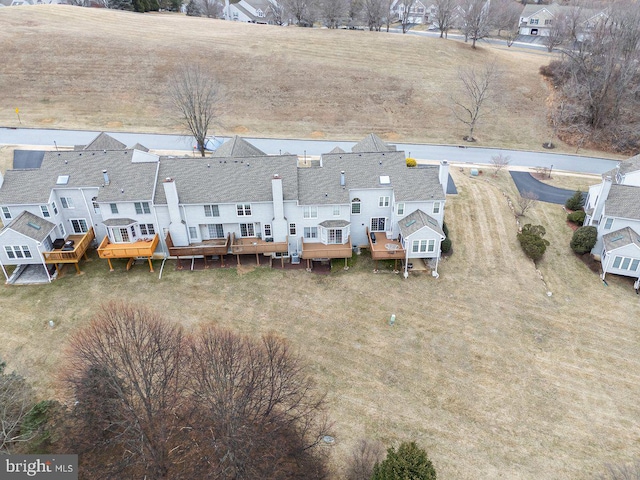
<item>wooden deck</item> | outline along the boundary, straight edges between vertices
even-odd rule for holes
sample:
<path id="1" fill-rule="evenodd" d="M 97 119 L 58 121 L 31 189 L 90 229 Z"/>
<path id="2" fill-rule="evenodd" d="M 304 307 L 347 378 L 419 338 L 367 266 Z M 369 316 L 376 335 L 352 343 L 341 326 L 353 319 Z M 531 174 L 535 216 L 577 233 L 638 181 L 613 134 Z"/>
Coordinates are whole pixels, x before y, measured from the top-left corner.
<path id="1" fill-rule="evenodd" d="M 191 244 L 188 246 L 174 246 L 171 236 L 168 232 L 165 241 L 169 251 L 169 255 L 177 258 L 178 264 L 180 266 L 180 257 L 203 257 L 205 266 L 207 268 L 206 259 L 207 256 L 220 256 L 222 266 L 224 267 L 224 259 L 229 250 L 231 236 L 227 235 L 226 239 L 215 239 L 205 240 L 199 243 Z"/>
<path id="2" fill-rule="evenodd" d="M 153 270 L 151 259 L 157 246 L 159 239 L 157 234 L 150 240 L 140 240 L 135 242 L 121 243 L 111 243 L 106 235 L 98 247 L 98 254 L 100 258 L 107 259 L 111 270 L 114 270 L 110 259 L 125 258 L 131 259 L 127 266 L 127 271 L 132 266 L 134 258 L 143 257 L 148 259 L 151 273 Z"/>
<path id="3" fill-rule="evenodd" d="M 67 240 L 74 240 L 74 246 L 73 250 L 64 251 L 61 249 L 57 249 L 47 252 L 43 252 L 45 263 L 55 265 L 56 269 L 60 269 L 59 265 L 71 263 L 75 264 L 77 273 L 81 273 L 78 263 L 83 257 L 87 260 L 86 252 L 92 242 L 95 238 L 95 234 L 93 228 L 90 228 L 85 234 L 79 235 L 68 235 Z"/>
<path id="4" fill-rule="evenodd" d="M 237 262 L 240 266 L 240 255 L 256 254 L 256 258 L 257 264 L 260 265 L 260 254 L 270 256 L 275 253 L 288 253 L 288 237 L 286 242 L 266 242 L 265 240 L 253 237 L 249 238 L 236 238 L 234 233 L 231 238 L 231 253 L 237 256 Z"/>
<path id="5" fill-rule="evenodd" d="M 376 244 L 372 242 L 371 236 L 368 227 L 366 231 L 372 259 L 377 261 L 380 260 L 394 260 L 405 259 L 406 253 L 400 241 L 396 240 L 388 240 L 384 232 L 376 233 Z"/>
<path id="6" fill-rule="evenodd" d="M 351 240 L 349 236 L 347 243 L 343 244 L 326 244 L 318 243 L 302 242 L 302 247 L 301 258 L 306 260 L 319 259 L 349 258 L 353 255 Z"/>

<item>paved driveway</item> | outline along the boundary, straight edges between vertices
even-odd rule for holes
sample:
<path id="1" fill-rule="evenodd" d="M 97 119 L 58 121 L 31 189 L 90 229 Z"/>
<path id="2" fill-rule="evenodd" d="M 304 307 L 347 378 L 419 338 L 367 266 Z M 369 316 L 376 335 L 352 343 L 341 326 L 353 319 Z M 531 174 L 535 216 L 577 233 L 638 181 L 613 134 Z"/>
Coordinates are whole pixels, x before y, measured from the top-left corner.
<path id="1" fill-rule="evenodd" d="M 521 172 L 511 171 L 510 173 L 521 195 L 525 192 L 531 192 L 538 196 L 539 200 L 544 202 L 564 205 L 567 199 L 571 197 L 576 192 L 572 190 L 562 189 L 548 185 L 536 179 L 528 172 Z"/>

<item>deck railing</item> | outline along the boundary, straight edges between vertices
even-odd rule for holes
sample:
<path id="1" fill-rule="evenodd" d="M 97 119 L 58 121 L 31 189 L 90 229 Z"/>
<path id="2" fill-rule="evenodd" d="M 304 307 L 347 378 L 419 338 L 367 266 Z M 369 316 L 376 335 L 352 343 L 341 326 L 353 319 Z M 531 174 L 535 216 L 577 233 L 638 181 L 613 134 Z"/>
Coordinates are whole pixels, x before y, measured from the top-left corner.
<path id="1" fill-rule="evenodd" d="M 92 226 L 82 237 L 80 241 L 74 245 L 73 250 L 66 251 L 58 250 L 43 252 L 45 263 L 49 264 L 70 263 L 78 263 L 81 258 L 86 252 L 91 243 L 95 239 L 95 234 Z"/>
<path id="2" fill-rule="evenodd" d="M 98 253 L 99 257 L 104 259 L 121 258 L 150 257 L 153 255 L 159 240 L 157 233 L 151 240 L 140 240 L 135 242 L 121 243 L 111 243 L 106 235 L 98 247 Z"/>
<path id="3" fill-rule="evenodd" d="M 301 258 L 305 259 L 328 258 L 350 258 L 353 254 L 350 236 L 346 244 L 327 244 L 327 245 L 320 243 L 305 243 L 303 238 L 302 247 Z"/>
<path id="4" fill-rule="evenodd" d="M 231 252 L 236 255 L 251 254 L 287 253 L 288 249 L 288 240 L 284 242 L 268 242 L 262 239 L 254 238 L 244 238 L 236 239 L 235 234 L 232 235 Z"/>

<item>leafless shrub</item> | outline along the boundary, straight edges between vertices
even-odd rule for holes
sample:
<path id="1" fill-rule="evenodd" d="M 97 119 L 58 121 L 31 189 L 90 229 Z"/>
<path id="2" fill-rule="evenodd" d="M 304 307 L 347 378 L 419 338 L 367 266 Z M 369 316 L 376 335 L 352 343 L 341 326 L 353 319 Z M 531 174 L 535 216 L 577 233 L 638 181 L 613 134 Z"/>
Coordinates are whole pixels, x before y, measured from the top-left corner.
<path id="1" fill-rule="evenodd" d="M 6 364 L 0 361 L 0 453 L 8 453 L 16 443 L 30 440 L 32 436 L 30 432 L 26 432 L 21 429 L 24 418 L 31 410 L 34 404 L 34 395 L 31 386 L 27 383 L 23 377 L 15 373 L 6 374 L 4 371 Z"/>
<path id="2" fill-rule="evenodd" d="M 369 480 L 373 473 L 374 464 L 381 462 L 385 456 L 385 451 L 384 447 L 381 443 L 365 439 L 361 439 L 356 445 L 353 450 L 350 457 L 346 472 L 346 480 Z"/>
<path id="3" fill-rule="evenodd" d="M 640 460 L 636 458 L 632 463 L 616 465 L 606 465 L 606 473 L 597 477 L 600 480 L 640 480 Z"/>
<path id="4" fill-rule="evenodd" d="M 491 156 L 491 164 L 494 171 L 494 176 L 497 176 L 500 171 L 505 168 L 510 164 L 510 156 L 501 154 Z"/>
<path id="5" fill-rule="evenodd" d="M 524 216 L 537 202 L 539 197 L 535 193 L 531 192 L 523 192 L 517 201 L 518 208 L 517 213 L 518 216 Z"/>

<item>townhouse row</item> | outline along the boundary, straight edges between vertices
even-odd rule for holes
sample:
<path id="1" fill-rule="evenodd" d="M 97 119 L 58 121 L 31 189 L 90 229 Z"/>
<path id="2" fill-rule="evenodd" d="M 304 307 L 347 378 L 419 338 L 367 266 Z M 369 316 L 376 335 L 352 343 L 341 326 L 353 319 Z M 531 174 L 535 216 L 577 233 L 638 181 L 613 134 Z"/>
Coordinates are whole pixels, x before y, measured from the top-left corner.
<path id="1" fill-rule="evenodd" d="M 0 233 L 0 264 L 8 281 L 28 268 L 41 270 L 49 281 L 62 263 L 78 264 L 92 244 L 97 244 L 98 254 L 109 262 L 116 258 L 144 258 L 161 257 L 203 257 L 236 255 L 239 263 L 242 255 L 286 259 L 311 263 L 314 259 L 349 258 L 355 247 L 370 247 L 375 260 L 394 259 L 402 261 L 406 273 L 412 259 L 439 259 L 446 191 L 449 174 L 447 162 L 423 168 L 407 168 L 405 154 L 372 135 L 355 145 L 350 153 L 337 149 L 312 162 L 299 160 L 295 155 L 267 155 L 237 136 L 223 145 L 209 158 L 160 157 L 139 146 L 128 148 L 102 133 L 90 144 L 72 151 L 46 152 L 39 168 L 9 170 L 0 181 L 0 213 L 5 226 Z M 8 265 L 19 266 L 10 275 Z"/>

